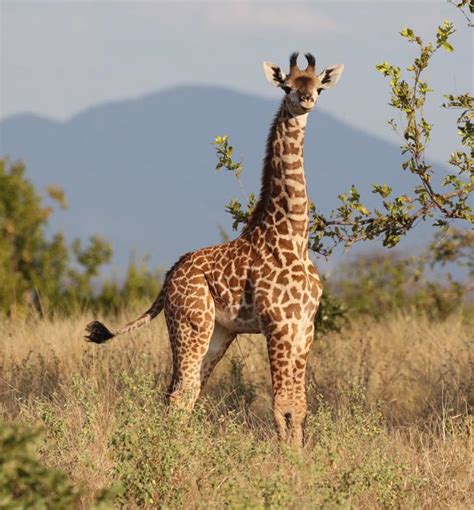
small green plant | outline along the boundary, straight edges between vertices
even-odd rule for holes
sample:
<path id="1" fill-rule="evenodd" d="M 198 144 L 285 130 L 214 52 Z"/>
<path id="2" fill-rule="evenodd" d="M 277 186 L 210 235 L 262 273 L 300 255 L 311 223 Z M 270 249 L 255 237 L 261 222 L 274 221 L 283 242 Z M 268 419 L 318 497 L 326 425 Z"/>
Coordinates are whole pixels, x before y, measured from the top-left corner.
<path id="1" fill-rule="evenodd" d="M 80 492 L 68 479 L 64 473 L 42 466 L 37 458 L 36 449 L 38 444 L 41 440 L 43 434 L 40 428 L 31 428 L 18 424 L 9 425 L 0 421 L 0 507 L 4 509 L 56 509 L 60 510 L 73 507 L 80 497 Z"/>
<path id="2" fill-rule="evenodd" d="M 219 393 L 222 394 L 222 405 L 226 412 L 237 413 L 247 413 L 257 396 L 257 385 L 250 381 L 246 381 L 243 373 L 244 367 L 244 362 L 240 359 L 235 357 L 230 360 L 230 368 L 228 373 L 223 379 L 219 387 Z"/>
<path id="3" fill-rule="evenodd" d="M 333 294 L 330 290 L 325 290 L 323 293 L 318 310 L 315 322 L 315 332 L 316 336 L 321 336 L 333 331 L 340 331 L 342 326 L 347 323 L 347 309 L 340 299 Z"/>
<path id="4" fill-rule="evenodd" d="M 153 376 L 139 372 L 131 374 L 122 373 L 121 380 L 123 395 L 117 411 L 117 427 L 110 444 L 116 460 L 113 476 L 120 481 L 125 490 L 117 500 L 125 506 L 132 501 L 140 508 L 155 508 L 163 504 L 166 498 L 166 506 L 179 506 L 181 502 L 178 487 L 174 483 L 175 476 L 179 476 L 180 463 L 185 461 L 181 458 L 179 438 L 186 428 L 185 418 L 178 414 L 168 415 L 160 394 L 156 391 Z"/>
<path id="5" fill-rule="evenodd" d="M 307 431 L 310 442 L 314 442 L 313 456 L 315 472 L 315 489 L 320 492 L 322 503 L 321 508 L 352 506 L 351 502 L 355 500 L 362 501 L 367 498 L 383 508 L 396 508 L 403 497 L 407 488 L 414 489 L 422 483 L 422 479 L 415 477 L 408 481 L 406 474 L 408 467 L 394 455 L 388 455 L 386 428 L 382 414 L 376 410 L 368 408 L 363 389 L 353 388 L 346 405 L 335 409 L 329 407 L 324 401 L 320 401 L 317 412 L 309 416 Z"/>

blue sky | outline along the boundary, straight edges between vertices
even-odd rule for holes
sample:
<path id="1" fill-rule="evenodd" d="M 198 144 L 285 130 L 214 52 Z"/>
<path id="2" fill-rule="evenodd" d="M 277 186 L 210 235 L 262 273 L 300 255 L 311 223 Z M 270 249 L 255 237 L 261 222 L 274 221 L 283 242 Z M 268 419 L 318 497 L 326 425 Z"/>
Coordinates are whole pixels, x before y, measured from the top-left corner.
<path id="1" fill-rule="evenodd" d="M 400 29 L 408 25 L 424 37 L 433 37 L 438 24 L 447 19 L 454 21 L 457 29 L 452 41 L 456 51 L 452 54 L 439 52 L 427 76 L 435 92 L 426 115 L 436 124 L 430 155 L 444 162 L 457 142 L 453 115 L 446 114 L 440 107 L 443 92 L 472 90 L 473 73 L 472 36 L 459 12 L 445 1 L 388 1 L 238 2 L 84 1 L 1 1 L 1 43 L 0 118 L 27 111 L 59 119 L 66 118 L 93 104 L 140 95 L 179 84 L 202 83 L 226 86 L 270 97 L 278 97 L 278 92 L 265 81 L 261 61 L 269 60 L 286 67 L 289 53 L 294 50 L 314 52 L 320 71 L 326 64 L 345 63 L 345 71 L 337 88 L 325 97 L 322 108 L 352 125 L 386 139 L 397 140 L 385 123 L 393 114 L 387 104 L 389 98 L 387 81 L 373 69 L 376 63 L 386 60 L 399 65 L 409 64 L 415 49 L 398 35 Z"/>

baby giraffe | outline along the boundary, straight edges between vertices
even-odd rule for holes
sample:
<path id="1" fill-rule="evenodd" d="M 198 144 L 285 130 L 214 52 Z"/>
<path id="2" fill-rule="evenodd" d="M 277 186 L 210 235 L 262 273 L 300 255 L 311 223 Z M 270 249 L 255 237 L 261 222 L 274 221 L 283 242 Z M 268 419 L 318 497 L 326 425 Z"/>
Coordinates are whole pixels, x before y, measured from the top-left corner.
<path id="1" fill-rule="evenodd" d="M 112 332 L 97 320 L 87 325 L 87 341 L 103 343 L 115 336 L 132 331 L 148 323 L 164 309 L 173 357 L 173 373 L 169 391 L 169 404 L 174 407 L 192 409 L 199 394 L 214 368 L 238 333 L 262 333 L 266 339 L 272 377 L 274 418 L 279 439 L 297 446 L 303 445 L 303 428 L 307 411 L 305 377 L 307 358 L 314 334 L 314 323 L 322 292 L 322 284 L 308 253 L 309 209 L 303 162 L 304 134 L 309 112 L 313 109 L 321 92 L 334 86 L 338 82 L 344 65 L 333 65 L 317 75 L 314 56 L 306 53 L 307 67 L 301 70 L 297 64 L 298 53 L 290 55 L 289 73 L 285 74 L 280 67 L 268 62 L 264 63 L 265 75 L 272 85 L 279 87 L 285 94 L 270 128 L 263 165 L 260 196 L 255 208 L 240 236 L 229 242 L 188 253 L 181 257 L 167 273 L 163 286 L 156 300 L 142 316 L 118 330 Z"/>

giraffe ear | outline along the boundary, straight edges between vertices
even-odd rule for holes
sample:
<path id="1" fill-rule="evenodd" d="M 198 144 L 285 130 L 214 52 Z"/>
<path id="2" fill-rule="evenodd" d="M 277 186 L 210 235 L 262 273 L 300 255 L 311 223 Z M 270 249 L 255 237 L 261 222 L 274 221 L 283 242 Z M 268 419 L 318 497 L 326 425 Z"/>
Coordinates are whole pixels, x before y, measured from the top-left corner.
<path id="1" fill-rule="evenodd" d="M 281 68 L 274 64 L 270 62 L 264 62 L 263 65 L 265 74 L 267 79 L 272 85 L 277 86 L 282 86 L 284 82 L 286 77 L 285 73 L 282 72 Z"/>
<path id="2" fill-rule="evenodd" d="M 344 64 L 337 64 L 339 65 L 334 65 L 326 68 L 322 73 L 318 75 L 318 77 L 321 83 L 321 88 L 328 89 L 334 87 L 338 82 L 342 73 L 344 68 Z"/>

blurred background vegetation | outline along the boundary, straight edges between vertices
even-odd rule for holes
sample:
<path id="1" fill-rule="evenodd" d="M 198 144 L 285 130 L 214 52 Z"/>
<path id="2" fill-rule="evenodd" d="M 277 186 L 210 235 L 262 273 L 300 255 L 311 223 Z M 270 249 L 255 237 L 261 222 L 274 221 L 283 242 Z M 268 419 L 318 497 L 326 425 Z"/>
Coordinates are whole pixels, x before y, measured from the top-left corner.
<path id="1" fill-rule="evenodd" d="M 124 278 L 106 276 L 100 271 L 112 260 L 113 252 L 111 245 L 105 239 L 93 235 L 86 244 L 80 239 L 75 239 L 68 245 L 64 234 L 60 232 L 47 234 L 48 221 L 56 206 L 63 208 L 67 207 L 66 198 L 62 190 L 54 186 L 49 187 L 44 194 L 40 194 L 27 178 L 25 165 L 21 162 L 12 163 L 5 159 L 0 159 L 0 233 L 2 240 L 0 247 L 0 314 L 13 318 L 33 313 L 49 317 L 53 314 L 66 315 L 90 308 L 107 313 L 117 312 L 123 306 L 153 299 L 158 293 L 161 270 L 149 268 L 145 257 L 139 260 L 132 255 Z"/>

